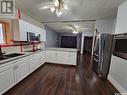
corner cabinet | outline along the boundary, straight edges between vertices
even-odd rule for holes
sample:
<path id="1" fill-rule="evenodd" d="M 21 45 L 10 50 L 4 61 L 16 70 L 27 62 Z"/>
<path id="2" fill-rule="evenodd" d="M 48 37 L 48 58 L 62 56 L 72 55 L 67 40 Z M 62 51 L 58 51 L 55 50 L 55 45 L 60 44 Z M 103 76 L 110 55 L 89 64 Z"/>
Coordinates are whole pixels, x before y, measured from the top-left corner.
<path id="1" fill-rule="evenodd" d="M 34 25 L 25 21 L 24 21 L 20 19 L 18 20 L 12 20 L 12 26 L 13 34 L 12 32 L 13 36 L 13 40 L 16 41 L 27 41 L 27 32 L 30 32 L 40 34 L 41 37 L 40 38 L 41 41 L 46 41 L 46 33 L 45 29 L 42 28 Z"/>

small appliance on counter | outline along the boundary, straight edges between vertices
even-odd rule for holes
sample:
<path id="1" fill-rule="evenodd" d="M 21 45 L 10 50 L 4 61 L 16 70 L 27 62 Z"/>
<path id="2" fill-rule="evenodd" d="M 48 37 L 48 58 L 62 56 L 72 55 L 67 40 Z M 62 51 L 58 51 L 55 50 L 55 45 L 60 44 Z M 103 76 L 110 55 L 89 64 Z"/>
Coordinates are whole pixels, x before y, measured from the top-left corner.
<path id="1" fill-rule="evenodd" d="M 95 72 L 97 73 L 99 77 L 107 78 L 109 71 L 111 57 L 113 42 L 114 35 L 108 34 L 98 34 L 95 38 L 95 44 L 93 50 L 94 48 L 93 57 L 93 63 L 92 65 Z"/>

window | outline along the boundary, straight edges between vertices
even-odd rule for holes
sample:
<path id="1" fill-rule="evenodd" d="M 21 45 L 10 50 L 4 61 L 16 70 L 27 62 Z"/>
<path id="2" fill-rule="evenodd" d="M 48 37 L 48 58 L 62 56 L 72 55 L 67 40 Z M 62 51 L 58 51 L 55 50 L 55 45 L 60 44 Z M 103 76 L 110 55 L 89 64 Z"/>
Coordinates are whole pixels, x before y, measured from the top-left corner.
<path id="1" fill-rule="evenodd" d="M 4 43 L 4 34 L 3 29 L 3 25 L 4 24 L 0 23 L 0 44 L 3 43 Z"/>

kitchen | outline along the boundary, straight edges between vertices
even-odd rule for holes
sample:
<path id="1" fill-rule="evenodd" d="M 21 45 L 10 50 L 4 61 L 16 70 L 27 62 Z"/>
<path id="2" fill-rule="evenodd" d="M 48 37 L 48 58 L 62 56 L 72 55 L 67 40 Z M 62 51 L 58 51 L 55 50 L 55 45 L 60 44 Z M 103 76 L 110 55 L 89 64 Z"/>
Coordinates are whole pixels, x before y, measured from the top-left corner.
<path id="1" fill-rule="evenodd" d="M 122 95 L 126 95 L 126 89 L 127 91 L 126 82 L 127 77 L 126 68 L 126 36 L 126 20 L 123 20 L 127 15 L 124 11 L 127 7 L 127 1 L 123 0 L 119 1 L 114 5 L 114 13 L 110 17 L 110 12 L 111 8 L 107 9 L 107 12 L 103 13 L 100 9 L 100 14 L 97 13 L 90 15 L 93 11 L 90 11 L 88 17 L 81 19 L 76 18 L 72 13 L 71 15 L 67 12 L 82 2 L 83 2 L 84 6 L 86 2 L 91 3 L 86 0 L 86 1 L 81 0 L 77 3 L 73 4 L 68 1 L 60 0 L 51 0 L 49 3 L 44 0 L 41 5 L 39 1 L 18 1 L 16 0 L 15 5 L 15 15 L 7 17 L 0 14 L 0 95 L 51 95 L 87 95 L 85 94 L 94 95 L 114 95 L 120 92 Z M 57 8 L 53 10 L 52 2 L 57 3 L 54 1 L 58 1 L 59 6 L 60 10 L 64 10 L 63 13 L 57 13 Z M 107 36 L 107 40 L 100 39 L 106 37 L 106 35 L 113 35 L 110 39 Z M 108 1 L 104 0 L 100 2 L 107 2 L 107 7 L 109 2 L 114 4 L 114 1 Z M 105 18 L 102 17 L 109 13 L 109 15 Z M 115 9 L 119 8 L 117 14 Z M 61 1 L 66 4 L 62 5 Z M 80 17 L 84 15 L 80 13 Z M 83 13 L 87 12 L 85 9 Z M 95 17 L 96 15 L 96 19 L 91 19 Z M 105 49 L 101 50 L 103 46 Z M 35 7 L 31 6 L 35 4 Z M 81 10 L 79 7 L 77 10 Z M 68 17 L 72 15 L 72 18 Z M 51 6 L 51 12 L 49 8 L 50 8 Z M 64 8 L 60 6 L 64 6 Z M 101 6 L 97 6 L 101 8 Z M 121 46 L 124 45 L 124 47 Z"/>

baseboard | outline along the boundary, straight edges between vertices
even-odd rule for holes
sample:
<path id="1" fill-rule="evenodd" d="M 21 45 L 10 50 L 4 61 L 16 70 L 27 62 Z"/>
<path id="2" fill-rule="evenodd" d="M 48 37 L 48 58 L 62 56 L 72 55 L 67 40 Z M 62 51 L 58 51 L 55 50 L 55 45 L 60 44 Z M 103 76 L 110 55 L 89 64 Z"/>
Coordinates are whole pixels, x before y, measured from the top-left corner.
<path id="1" fill-rule="evenodd" d="M 76 68 L 76 65 L 65 64 L 53 63 L 47 62 L 44 64 L 56 65 L 56 66 L 67 67 L 72 67 Z"/>
<path id="2" fill-rule="evenodd" d="M 109 75 L 108 74 L 108 79 L 113 85 L 121 94 L 122 95 L 127 95 L 127 91 L 121 87 L 121 85 L 114 79 Z"/>

